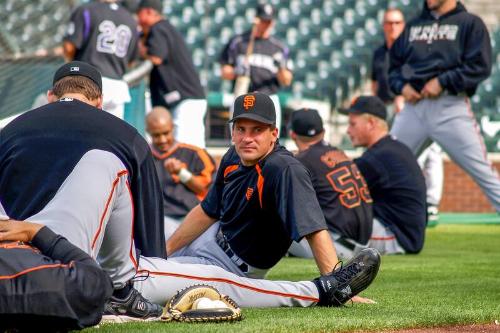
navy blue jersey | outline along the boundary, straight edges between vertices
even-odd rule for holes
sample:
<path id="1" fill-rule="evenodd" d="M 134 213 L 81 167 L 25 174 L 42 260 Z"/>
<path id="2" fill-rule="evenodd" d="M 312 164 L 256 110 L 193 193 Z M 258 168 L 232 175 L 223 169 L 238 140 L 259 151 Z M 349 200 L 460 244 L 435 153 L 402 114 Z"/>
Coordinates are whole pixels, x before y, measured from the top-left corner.
<path id="1" fill-rule="evenodd" d="M 324 141 L 320 141 L 297 155 L 297 159 L 304 164 L 311 174 L 312 183 L 329 229 L 340 235 L 354 240 L 362 244 L 366 244 L 371 236 L 373 223 L 372 210 L 372 200 L 365 181 L 355 164 L 347 157 L 343 151 L 331 146 Z"/>
<path id="2" fill-rule="evenodd" d="M 191 58 L 191 53 L 188 49 L 182 36 L 167 20 L 161 20 L 152 26 L 146 38 L 146 44 L 148 51 L 148 55 L 155 56 L 162 59 L 162 63 L 153 67 L 150 76 L 150 87 L 153 106 L 162 105 L 168 107 L 172 107 L 184 99 L 204 99 L 205 95 L 195 68 Z"/>
<path id="3" fill-rule="evenodd" d="M 97 1 L 80 6 L 72 13 L 67 33 L 64 39 L 72 43 L 76 49 L 74 60 L 86 62 L 91 64 L 99 70 L 103 76 L 113 79 L 121 79 L 126 70 L 129 63 L 138 57 L 138 37 L 137 24 L 131 14 L 125 9 L 114 3 L 106 3 Z"/>
<path id="4" fill-rule="evenodd" d="M 258 91 L 269 95 L 277 93 L 280 87 L 280 84 L 277 78 L 277 73 L 280 67 L 283 67 L 292 70 L 292 63 L 289 56 L 289 49 L 284 44 L 273 37 L 267 38 L 255 38 L 253 51 L 248 60 L 250 65 L 250 75 L 251 83 L 248 91 Z M 219 62 L 223 65 L 227 64 L 235 67 L 244 61 L 248 45 L 250 41 L 250 37 L 251 31 L 246 33 L 233 37 L 225 47 L 220 56 Z"/>
<path id="5" fill-rule="evenodd" d="M 160 186 L 149 146 L 137 131 L 125 122 L 108 113 L 77 100 L 67 99 L 45 105 L 25 113 L 14 120 L 0 132 L 0 199 L 9 217 L 19 220 L 26 219 L 42 210 L 53 197 L 84 154 L 93 149 L 99 149 L 112 153 L 120 159 L 127 169 L 134 205 L 134 238 L 136 246 L 144 256 L 166 257 L 163 221 L 163 210 Z"/>
<path id="6" fill-rule="evenodd" d="M 28 328 L 32 331 L 79 329 L 98 324 L 102 316 L 105 302 L 112 295 L 113 287 L 111 280 L 108 276 L 91 257 L 62 237 L 53 233 L 48 227 L 43 227 L 35 236 L 31 245 L 17 242 L 0 242 L 0 331 L 8 327 L 21 327 Z"/>
<path id="7" fill-rule="evenodd" d="M 153 147 L 151 147 L 155 161 L 156 168 L 160 181 L 163 193 L 164 215 L 176 218 L 182 218 L 204 198 L 207 192 L 196 194 L 180 181 L 178 176 L 169 173 L 164 166 L 164 162 L 169 158 L 175 158 L 179 160 L 183 163 L 183 167 L 190 171 L 197 180 L 208 187 L 212 182 L 215 175 L 215 163 L 213 159 L 204 149 L 190 145 L 181 143 L 177 143 L 167 152 L 161 153 Z"/>
<path id="8" fill-rule="evenodd" d="M 456 8 L 439 18 L 435 18 L 424 1 L 424 8 L 421 15 L 407 24 L 404 31 L 396 41 L 391 49 L 391 59 L 389 80 L 392 91 L 398 95 L 401 94 L 404 85 L 408 83 L 417 91 L 421 91 L 427 81 L 437 76 L 442 87 L 449 93 L 454 95 L 465 93 L 469 96 L 474 94 L 479 83 L 490 75 L 492 62 L 492 51 L 488 32 L 482 20 L 478 17 L 467 12 L 464 6 L 458 2 Z"/>
<path id="9" fill-rule="evenodd" d="M 395 235 L 400 245 L 409 253 L 417 253 L 423 248 L 427 215 L 426 210 L 426 188 L 424 176 L 413 154 L 408 147 L 390 136 L 386 136 L 369 148 L 361 157 L 354 160 L 365 179 L 373 199 L 373 214 L 383 225 L 388 226 Z"/>
<path id="10" fill-rule="evenodd" d="M 392 103 L 395 97 L 394 93 L 390 89 L 388 77 L 389 73 L 390 57 L 389 51 L 385 43 L 374 51 L 372 61 L 372 69 L 371 80 L 377 83 L 377 96 L 385 103 Z"/>
<path id="11" fill-rule="evenodd" d="M 291 153 L 277 143 L 274 151 L 254 166 L 243 166 L 233 146 L 223 157 L 214 184 L 201 204 L 202 209 L 211 217 L 220 220 L 221 229 L 234 252 L 249 265 L 263 269 L 270 269 L 285 255 L 293 240 L 299 241 L 302 237 L 317 231 L 327 229 L 324 217 L 318 202 L 307 170 Z"/>

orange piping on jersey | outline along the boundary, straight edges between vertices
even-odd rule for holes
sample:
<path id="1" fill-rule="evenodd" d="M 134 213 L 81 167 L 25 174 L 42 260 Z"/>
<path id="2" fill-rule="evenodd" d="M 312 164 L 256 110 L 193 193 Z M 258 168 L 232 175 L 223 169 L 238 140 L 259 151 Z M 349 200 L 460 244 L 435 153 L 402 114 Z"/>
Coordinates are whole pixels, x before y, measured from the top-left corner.
<path id="1" fill-rule="evenodd" d="M 276 291 L 262 289 L 247 285 L 234 281 L 227 279 L 222 278 L 204 277 L 187 275 L 183 274 L 164 272 L 150 271 L 144 270 L 144 272 L 147 272 L 152 275 L 168 276 L 189 279 L 204 281 L 213 282 L 217 282 L 224 283 L 237 286 L 238 287 L 260 293 L 273 295 L 281 297 L 293 298 L 308 301 L 315 302 L 319 302 L 318 298 L 310 296 L 285 293 L 280 292 Z"/>
<path id="2" fill-rule="evenodd" d="M 160 160 L 166 158 L 172 154 L 177 150 L 178 146 L 178 145 L 176 142 L 172 148 L 168 151 L 161 154 L 157 152 L 155 148 L 152 145 L 151 147 L 151 151 L 154 157 Z"/>
<path id="3" fill-rule="evenodd" d="M 255 167 L 258 174 L 257 185 L 257 191 L 258 189 L 260 207 L 263 208 L 262 197 L 263 194 L 264 178 L 262 175 L 262 171 L 259 165 L 260 164 L 256 164 Z"/>
<path id="4" fill-rule="evenodd" d="M 224 178 L 230 173 L 238 169 L 239 167 L 239 165 L 230 165 L 226 167 L 224 171 Z"/>
<path id="5" fill-rule="evenodd" d="M 369 239 L 373 240 L 382 241 L 387 241 L 396 239 L 396 237 L 394 236 L 389 236 L 387 237 L 372 237 Z"/>
<path id="6" fill-rule="evenodd" d="M 71 264 L 53 264 L 49 265 L 43 265 L 30 268 L 17 273 L 12 275 L 0 276 L 0 280 L 2 280 L 13 279 L 31 272 L 40 270 L 44 269 L 57 268 L 66 268 L 71 267 Z"/>
<path id="7" fill-rule="evenodd" d="M 26 249 L 31 250 L 35 252 L 39 253 L 39 250 L 32 246 L 23 242 L 17 241 L 9 241 L 7 242 L 0 242 L 0 249 Z"/>
<path id="8" fill-rule="evenodd" d="M 103 226 L 104 219 L 106 215 L 109 208 L 109 205 L 113 196 L 114 192 L 119 181 L 121 176 L 128 174 L 128 170 L 123 170 L 118 172 L 116 177 L 114 181 L 113 180 L 112 188 L 107 200 L 104 211 L 101 216 L 98 230 L 97 231 L 93 238 L 91 248 L 94 249 L 95 245 L 100 234 L 102 230 Z"/>
<path id="9" fill-rule="evenodd" d="M 131 206 L 132 208 L 132 213 L 131 240 L 131 244 L 129 252 L 129 256 L 131 260 L 136 271 L 137 271 L 138 267 L 138 264 L 134 255 L 134 251 L 133 250 L 135 245 L 134 244 L 134 229 L 135 213 L 135 209 L 134 205 L 132 192 L 128 181 L 127 179 L 126 184 L 129 193 Z"/>

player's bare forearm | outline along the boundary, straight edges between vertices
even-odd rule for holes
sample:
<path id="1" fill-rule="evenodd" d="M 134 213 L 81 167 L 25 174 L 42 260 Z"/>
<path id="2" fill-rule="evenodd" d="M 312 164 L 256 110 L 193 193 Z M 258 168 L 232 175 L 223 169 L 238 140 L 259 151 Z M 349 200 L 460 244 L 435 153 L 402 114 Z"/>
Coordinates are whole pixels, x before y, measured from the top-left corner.
<path id="1" fill-rule="evenodd" d="M 190 180 L 185 183 L 185 184 L 191 191 L 197 195 L 201 195 L 205 194 L 208 189 L 209 181 L 203 176 L 193 176 Z"/>
<path id="2" fill-rule="evenodd" d="M 189 244 L 207 230 L 216 220 L 207 215 L 198 203 L 187 215 L 183 222 L 171 237 L 167 240 L 166 245 L 167 253 L 170 254 L 184 247 Z"/>
<path id="3" fill-rule="evenodd" d="M 277 78 L 281 86 L 288 86 L 292 83 L 293 77 L 293 76 L 292 72 L 285 68 L 280 68 L 278 72 L 277 73 Z"/>
<path id="4" fill-rule="evenodd" d="M 321 230 L 305 236 L 310 246 L 316 262 L 318 268 L 321 274 L 324 275 L 330 273 L 338 262 L 338 259 L 334 245 L 328 231 L 326 230 Z"/>

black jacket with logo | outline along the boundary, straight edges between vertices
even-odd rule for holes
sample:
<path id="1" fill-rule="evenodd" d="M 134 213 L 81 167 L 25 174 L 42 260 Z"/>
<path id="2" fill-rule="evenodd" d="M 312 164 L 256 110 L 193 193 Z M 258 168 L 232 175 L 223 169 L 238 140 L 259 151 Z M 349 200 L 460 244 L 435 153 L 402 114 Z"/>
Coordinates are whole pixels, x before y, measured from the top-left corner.
<path id="1" fill-rule="evenodd" d="M 391 89 L 395 94 L 401 94 L 404 84 L 409 83 L 416 91 L 421 91 L 427 81 L 437 76 L 441 85 L 449 94 L 456 95 L 462 93 L 472 96 L 475 92 L 479 83 L 484 80 L 490 75 L 492 62 L 492 53 L 489 35 L 484 23 L 480 18 L 467 12 L 464 6 L 458 1 L 456 8 L 438 18 L 433 15 L 424 1 L 424 8 L 420 16 L 407 24 L 404 31 L 396 41 L 391 49 L 391 55 L 389 81 Z"/>

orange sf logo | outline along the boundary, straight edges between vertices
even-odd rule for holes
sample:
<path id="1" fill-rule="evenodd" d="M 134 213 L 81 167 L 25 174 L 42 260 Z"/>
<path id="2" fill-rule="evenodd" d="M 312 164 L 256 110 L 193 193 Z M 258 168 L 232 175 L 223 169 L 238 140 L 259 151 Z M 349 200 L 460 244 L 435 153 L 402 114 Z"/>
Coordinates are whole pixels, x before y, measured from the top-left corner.
<path id="1" fill-rule="evenodd" d="M 246 95 L 243 100 L 243 106 L 245 110 L 247 110 L 255 105 L 255 96 L 251 95 Z"/>
<path id="2" fill-rule="evenodd" d="M 247 188 L 246 194 L 246 198 L 248 202 L 249 201 L 254 191 L 253 188 L 249 188 L 251 187 Z"/>

